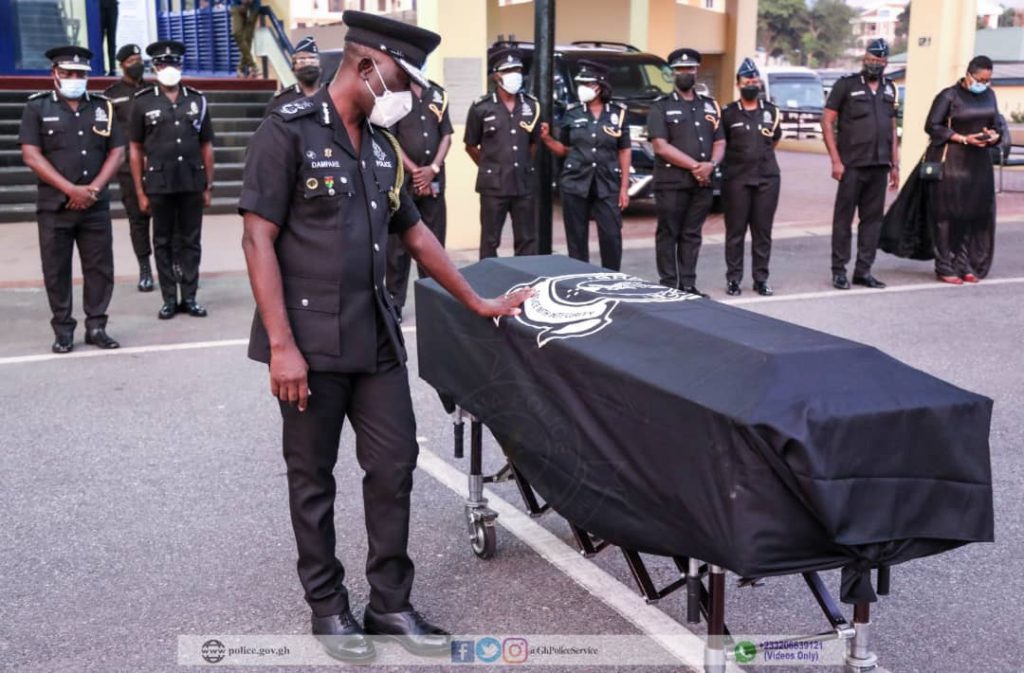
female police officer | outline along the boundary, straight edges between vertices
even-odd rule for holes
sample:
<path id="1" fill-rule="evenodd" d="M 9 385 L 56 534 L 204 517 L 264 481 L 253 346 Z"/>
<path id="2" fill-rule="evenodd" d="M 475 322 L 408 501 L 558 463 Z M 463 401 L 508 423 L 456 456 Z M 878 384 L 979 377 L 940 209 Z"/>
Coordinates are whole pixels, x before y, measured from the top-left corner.
<path id="1" fill-rule="evenodd" d="M 559 183 L 562 199 L 567 244 L 570 257 L 589 262 L 588 228 L 592 214 L 597 222 L 602 267 L 618 271 L 620 267 L 622 252 L 622 210 L 629 204 L 628 187 L 631 149 L 628 129 L 625 125 L 626 108 L 620 104 L 611 102 L 611 89 L 607 82 L 607 69 L 601 64 L 581 59 L 579 72 L 575 78 L 580 103 L 569 106 L 562 120 L 558 139 L 552 138 L 548 124 L 541 125 L 541 140 L 554 155 L 566 159 Z"/>
<path id="2" fill-rule="evenodd" d="M 758 97 L 761 92 L 759 70 L 750 58 L 744 60 L 736 75 L 741 98 L 722 109 L 722 124 L 726 139 L 722 193 L 726 232 L 725 252 L 727 271 L 727 294 L 733 296 L 741 294 L 740 283 L 743 273 L 744 239 L 749 226 L 752 239 L 752 273 L 754 290 L 765 297 L 774 294 L 768 282 L 772 224 L 779 198 L 780 174 L 774 148 L 781 136 L 778 107 Z"/>

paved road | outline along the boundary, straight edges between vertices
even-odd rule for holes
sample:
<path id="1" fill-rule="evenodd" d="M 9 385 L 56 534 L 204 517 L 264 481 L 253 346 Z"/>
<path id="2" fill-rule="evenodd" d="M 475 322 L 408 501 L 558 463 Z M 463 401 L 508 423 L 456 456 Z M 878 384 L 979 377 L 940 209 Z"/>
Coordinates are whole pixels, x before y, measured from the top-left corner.
<path id="1" fill-rule="evenodd" d="M 227 275 L 203 280 L 202 297 L 212 312 L 206 321 L 184 317 L 158 324 L 153 300 L 122 282 L 115 293 L 111 332 L 138 351 L 92 357 L 87 346 L 64 358 L 46 358 L 49 337 L 44 294 L 33 287 L 0 289 L 0 309 L 6 320 L 0 354 L 4 431 L 0 441 L 0 669 L 23 672 L 176 671 L 179 634 L 304 634 L 308 618 L 295 573 L 276 405 L 268 395 L 264 368 L 245 359 L 243 345 L 253 307 L 244 276 Z M 916 367 L 996 400 L 991 440 L 998 542 L 968 547 L 894 569 L 894 592 L 874 611 L 877 650 L 886 669 L 899 672 L 1017 671 L 1024 590 L 1024 491 L 1022 355 L 1024 270 L 1024 225 L 1001 226 L 993 278 L 977 287 L 947 287 L 934 283 L 928 265 L 880 257 L 876 275 L 894 284 L 893 290 L 834 292 L 828 289 L 828 237 L 810 236 L 776 241 L 772 279 L 781 294 L 772 301 L 742 296 L 744 308 L 877 346 Z M 531 520 L 504 514 L 497 558 L 480 562 L 468 551 L 462 521 L 459 471 L 467 466 L 450 455 L 450 427 L 432 391 L 418 379 L 415 352 L 409 364 L 423 450 L 414 496 L 412 551 L 418 567 L 414 601 L 423 612 L 459 634 L 637 634 L 683 616 L 683 596 L 673 595 L 654 608 L 635 598 L 624 561 L 611 550 L 585 562 L 568 551 L 569 530 L 554 516 Z M 757 589 L 732 590 L 728 598 L 729 625 L 737 633 L 778 634 L 816 632 L 825 626 L 798 578 L 778 578 Z M 364 605 L 367 589 L 361 570 L 365 541 L 352 436 L 346 429 L 338 469 L 339 556 L 347 564 L 354 606 Z M 724 282 L 721 245 L 707 245 L 702 256 L 698 282 L 720 296 Z M 627 250 L 624 270 L 652 278 L 652 250 Z M 675 579 L 670 565 L 653 558 L 650 565 L 660 583 Z M 503 483 L 494 492 L 519 508 L 515 487 Z M 587 668 L 525 666 L 528 670 L 579 671 Z M 498 468 L 496 448 L 488 443 L 488 467 Z M 635 671 L 640 667 L 620 666 L 602 670 Z M 836 573 L 825 576 L 837 593 Z"/>

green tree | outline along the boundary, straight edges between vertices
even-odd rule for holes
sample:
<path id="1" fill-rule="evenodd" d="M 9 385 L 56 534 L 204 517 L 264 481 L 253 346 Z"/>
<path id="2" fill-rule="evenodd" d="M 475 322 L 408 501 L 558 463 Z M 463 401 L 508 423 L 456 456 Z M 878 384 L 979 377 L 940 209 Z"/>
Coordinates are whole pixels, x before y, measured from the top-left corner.
<path id="1" fill-rule="evenodd" d="M 910 22 L 911 3 L 909 1 L 904 10 L 897 16 L 897 25 L 895 31 L 896 38 L 892 47 L 892 53 L 895 54 L 906 52 L 908 48 L 908 41 Z"/>
<path id="2" fill-rule="evenodd" d="M 777 57 L 783 55 L 791 56 L 802 47 L 802 37 L 807 25 L 808 17 L 808 8 L 803 0 L 761 0 L 758 4 L 758 44 L 763 47 L 769 56 Z"/>
<path id="3" fill-rule="evenodd" d="M 1013 27 L 1018 26 L 1017 10 L 1013 8 L 1006 8 L 998 20 L 998 27 Z"/>
<path id="4" fill-rule="evenodd" d="M 856 13 L 842 0 L 815 0 L 809 9 L 805 31 L 802 36 L 803 52 L 816 67 L 828 67 L 837 59 L 843 56 L 844 52 L 852 41 L 851 20 Z"/>

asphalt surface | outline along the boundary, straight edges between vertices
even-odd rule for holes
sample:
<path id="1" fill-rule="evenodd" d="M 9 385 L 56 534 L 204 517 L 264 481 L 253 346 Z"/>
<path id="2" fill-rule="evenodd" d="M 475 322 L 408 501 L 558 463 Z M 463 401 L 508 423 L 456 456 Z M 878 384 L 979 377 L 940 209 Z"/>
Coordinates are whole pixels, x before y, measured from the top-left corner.
<path id="1" fill-rule="evenodd" d="M 308 614 L 296 576 L 277 408 L 268 391 L 265 368 L 245 359 L 244 345 L 206 343 L 246 338 L 253 308 L 246 279 L 238 274 L 204 279 L 200 293 L 211 317 L 156 321 L 159 299 L 119 283 L 111 310 L 110 332 L 127 346 L 170 345 L 171 349 L 88 357 L 17 359 L 47 353 L 51 338 L 44 293 L 38 288 L 0 289 L 0 313 L 6 319 L 0 349 L 2 432 L 0 444 L 0 670 L 25 672 L 178 671 L 178 636 L 192 634 L 307 634 Z M 893 592 L 873 610 L 875 648 L 885 669 L 902 672 L 1018 671 L 1024 588 L 1024 444 L 1021 338 L 1024 333 L 1024 225 L 1000 226 L 993 275 L 977 287 L 946 287 L 935 283 L 929 264 L 880 256 L 874 272 L 893 289 L 830 291 L 827 236 L 777 240 L 773 255 L 774 301 L 756 299 L 745 280 L 744 308 L 873 345 L 924 371 L 995 399 L 991 444 L 996 513 L 996 543 L 975 545 L 894 568 Z M 639 634 L 634 622 L 556 568 L 509 531 L 499 527 L 497 557 L 481 562 L 468 548 L 462 514 L 462 497 L 420 469 L 414 490 L 411 552 L 418 565 L 413 603 L 431 619 L 459 634 Z M 799 577 L 772 578 L 760 588 L 735 589 L 730 575 L 726 620 L 734 633 L 791 634 L 818 632 L 827 626 Z M 367 599 L 360 473 L 353 454 L 353 436 L 346 427 L 337 469 L 339 556 L 349 570 L 347 582 L 357 614 Z M 451 427 L 432 390 L 416 377 L 416 352 L 409 363 L 422 447 L 461 470 L 468 465 L 451 457 Z M 698 285 L 722 299 L 725 276 L 721 245 L 707 245 L 701 257 Z M 606 550 L 592 562 L 632 590 L 627 567 L 615 550 Z M 626 251 L 624 271 L 653 279 L 653 250 Z M 681 622 L 685 596 L 675 593 L 656 607 Z M 676 579 L 670 562 L 650 558 L 651 571 L 660 584 Z M 556 515 L 535 520 L 570 545 L 569 530 Z M 494 492 L 519 507 L 515 486 L 501 483 Z M 498 449 L 488 440 L 486 467 L 499 468 Z M 827 583 L 838 594 L 837 573 L 825 573 Z M 458 666 L 421 666 L 412 670 L 458 670 Z M 523 670 L 588 670 L 526 665 Z M 96 352 L 79 342 L 76 353 Z M 620 666 L 600 670 L 647 670 Z"/>

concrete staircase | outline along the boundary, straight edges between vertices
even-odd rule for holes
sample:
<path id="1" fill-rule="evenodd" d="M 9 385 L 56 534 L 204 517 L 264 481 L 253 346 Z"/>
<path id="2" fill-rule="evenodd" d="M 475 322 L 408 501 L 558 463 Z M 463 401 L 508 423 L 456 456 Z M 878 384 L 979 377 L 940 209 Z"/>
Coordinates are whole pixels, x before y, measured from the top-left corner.
<path id="1" fill-rule="evenodd" d="M 248 140 L 261 121 L 263 109 L 273 92 L 265 90 L 212 91 L 206 90 L 210 113 L 215 132 L 215 178 L 216 186 L 212 205 L 206 213 L 222 213 L 235 212 L 240 192 L 244 157 Z M 36 176 L 23 164 L 17 138 L 23 106 L 31 91 L 0 90 L 0 222 L 35 221 Z M 125 217 L 118 185 L 115 179 L 111 184 L 111 209 L 113 218 Z"/>

